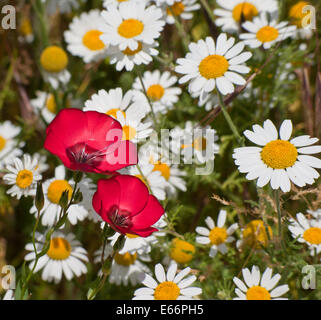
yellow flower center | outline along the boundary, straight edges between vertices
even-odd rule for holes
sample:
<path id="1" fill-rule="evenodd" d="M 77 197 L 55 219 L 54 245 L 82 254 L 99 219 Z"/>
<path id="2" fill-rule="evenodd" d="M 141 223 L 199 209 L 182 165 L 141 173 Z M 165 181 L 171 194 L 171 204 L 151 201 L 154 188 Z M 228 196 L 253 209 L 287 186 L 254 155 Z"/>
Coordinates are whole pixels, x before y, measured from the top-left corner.
<path id="1" fill-rule="evenodd" d="M 166 163 L 162 163 L 159 161 L 154 164 L 154 168 L 153 171 L 160 171 L 163 177 L 167 180 L 169 180 L 170 176 L 170 168 Z"/>
<path id="2" fill-rule="evenodd" d="M 126 113 L 121 110 L 118 108 L 114 108 L 109 110 L 106 112 L 106 114 L 115 118 L 116 120 L 117 118 L 117 112 L 121 112 L 123 115 L 125 119 L 126 117 Z"/>
<path id="3" fill-rule="evenodd" d="M 69 181 L 63 180 L 54 180 L 49 186 L 47 193 L 47 196 L 49 200 L 53 203 L 58 204 L 63 192 L 66 191 L 68 191 L 68 198 L 70 201 L 73 189 L 68 182 Z"/>
<path id="4" fill-rule="evenodd" d="M 179 297 L 180 291 L 179 287 L 173 282 L 171 281 L 166 281 L 161 283 L 155 288 L 154 295 L 155 300 L 175 300 Z"/>
<path id="5" fill-rule="evenodd" d="M 210 231 L 209 238 L 212 244 L 215 245 L 219 245 L 225 242 L 228 236 L 227 232 L 225 228 L 215 227 Z"/>
<path id="6" fill-rule="evenodd" d="M 240 22 L 242 17 L 247 21 L 252 21 L 253 19 L 253 17 L 257 16 L 259 13 L 257 9 L 253 4 L 245 2 L 241 3 L 239 3 L 239 4 L 235 6 L 232 12 L 233 19 L 237 22 Z"/>
<path id="7" fill-rule="evenodd" d="M 123 54 L 130 56 L 132 56 L 136 54 L 142 50 L 142 43 L 140 42 L 138 42 L 138 46 L 136 50 L 131 50 L 128 46 L 125 50 L 121 51 L 123 52 Z"/>
<path id="8" fill-rule="evenodd" d="M 6 144 L 6 139 L 1 136 L 0 137 L 0 151 L 3 150 Z"/>
<path id="9" fill-rule="evenodd" d="M 129 19 L 125 20 L 119 25 L 118 30 L 119 35 L 120 35 L 125 38 L 132 38 L 139 35 L 143 32 L 144 28 L 144 24 L 140 21 L 136 19 Z"/>
<path id="10" fill-rule="evenodd" d="M 174 5 L 170 6 L 171 10 L 168 7 L 167 10 L 167 15 L 172 15 L 172 11 L 175 16 L 179 16 L 180 14 L 184 12 L 185 6 L 182 2 L 175 2 Z"/>
<path id="11" fill-rule="evenodd" d="M 133 234 L 128 234 L 127 232 L 126 237 L 129 238 L 137 238 L 140 236 Z"/>
<path id="12" fill-rule="evenodd" d="M 118 251 L 115 255 L 114 259 L 118 265 L 127 266 L 134 264 L 135 260 L 136 262 L 137 255 L 136 253 L 132 254 L 131 254 L 127 252 L 124 254 L 119 254 Z"/>
<path id="13" fill-rule="evenodd" d="M 46 108 L 52 113 L 56 113 L 57 111 L 57 107 L 55 99 L 53 94 L 50 94 L 47 99 L 46 104 Z"/>
<path id="14" fill-rule="evenodd" d="M 71 251 L 71 246 L 69 242 L 65 239 L 60 237 L 56 237 L 56 238 L 51 239 L 50 244 L 49 250 L 48 250 L 47 254 L 51 259 L 58 260 L 63 260 L 67 259 L 70 255 Z"/>
<path id="15" fill-rule="evenodd" d="M 26 18 L 25 17 L 22 21 L 21 25 L 20 26 L 20 32 L 25 36 L 27 36 L 32 34 L 32 28 L 30 20 Z"/>
<path id="16" fill-rule="evenodd" d="M 270 142 L 265 145 L 261 152 L 261 158 L 264 163 L 269 167 L 276 169 L 284 169 L 293 166 L 297 159 L 298 153 L 296 148 L 293 144 L 288 141 L 282 140 L 275 140 Z"/>
<path id="17" fill-rule="evenodd" d="M 172 242 L 172 246 L 170 250 L 170 257 L 178 263 L 184 264 L 187 263 L 191 261 L 195 252 L 195 246 L 185 241 L 175 238 Z"/>
<path id="18" fill-rule="evenodd" d="M 31 185 L 33 181 L 33 175 L 32 171 L 24 169 L 24 170 L 19 171 L 16 178 L 16 184 L 19 188 L 24 189 L 25 189 Z"/>
<path id="19" fill-rule="evenodd" d="M 94 51 L 101 50 L 105 48 L 105 44 L 100 40 L 99 36 L 103 34 L 104 33 L 98 30 L 91 30 L 87 32 L 84 34 L 82 41 L 85 47 L 86 47 L 90 50 Z"/>
<path id="20" fill-rule="evenodd" d="M 301 1 L 291 7 L 289 13 L 289 15 L 292 21 L 292 24 L 295 24 L 298 28 L 302 28 L 302 21 L 309 13 L 307 12 L 303 13 L 303 8 L 308 5 L 309 5 L 309 3 L 305 1 Z"/>
<path id="21" fill-rule="evenodd" d="M 55 73 L 56 72 L 60 72 L 65 69 L 68 63 L 68 57 L 65 51 L 61 48 L 57 46 L 50 46 L 45 49 L 42 53 L 40 58 L 40 62 L 42 66 L 46 71 Z"/>
<path id="22" fill-rule="evenodd" d="M 253 286 L 247 290 L 246 296 L 247 300 L 271 300 L 271 298 L 270 294 L 267 289 L 264 288 L 260 286 Z"/>
<path id="23" fill-rule="evenodd" d="M 272 41 L 278 38 L 279 33 L 277 29 L 273 27 L 269 26 L 264 26 L 266 27 L 262 27 L 257 33 L 256 36 L 259 41 L 263 42 L 263 43 Z"/>
<path id="24" fill-rule="evenodd" d="M 207 141 L 206 138 L 202 137 L 199 137 L 195 139 L 193 143 L 193 146 L 196 150 L 201 151 L 205 150 L 207 145 Z"/>
<path id="25" fill-rule="evenodd" d="M 125 140 L 131 140 L 135 138 L 136 134 L 136 129 L 128 125 L 124 125 L 126 126 L 123 126 L 123 135 L 122 139 Z"/>
<path id="26" fill-rule="evenodd" d="M 222 77 L 228 69 L 229 65 L 229 64 L 226 58 L 220 55 L 210 55 L 208 56 L 202 60 L 199 66 L 199 71 L 202 76 L 207 79 L 210 79 Z"/>
<path id="27" fill-rule="evenodd" d="M 321 228 L 313 227 L 310 228 L 306 230 L 305 231 L 303 235 L 304 240 L 312 244 L 316 244 L 317 245 L 321 244 Z"/>
<path id="28" fill-rule="evenodd" d="M 264 223 L 262 220 L 254 220 L 249 223 L 246 226 L 243 231 L 243 237 L 246 242 L 251 246 L 255 245 L 258 249 L 261 245 L 266 246 L 268 242 L 268 237 Z M 272 230 L 270 226 L 267 226 L 269 237 L 272 238 Z"/>
<path id="29" fill-rule="evenodd" d="M 154 101 L 156 101 L 160 100 L 163 96 L 165 91 L 163 87 L 161 85 L 157 84 L 153 85 L 151 85 L 147 90 L 147 94 L 150 99 Z"/>

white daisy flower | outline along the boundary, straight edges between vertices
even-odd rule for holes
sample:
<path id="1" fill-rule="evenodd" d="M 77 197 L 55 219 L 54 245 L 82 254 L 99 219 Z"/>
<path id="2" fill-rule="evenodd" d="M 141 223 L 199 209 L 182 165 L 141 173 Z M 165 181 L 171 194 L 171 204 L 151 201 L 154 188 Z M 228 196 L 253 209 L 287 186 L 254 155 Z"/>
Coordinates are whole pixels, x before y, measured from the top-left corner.
<path id="1" fill-rule="evenodd" d="M 43 3 L 46 3 L 47 8 L 47 12 L 50 14 L 54 14 L 58 9 L 60 12 L 61 13 L 69 13 L 74 9 L 78 9 L 79 7 L 79 0 L 62 0 L 64 1 L 58 0 L 42 0 Z M 84 0 L 80 0 L 82 1 Z"/>
<path id="2" fill-rule="evenodd" d="M 32 43 L 34 40 L 34 36 L 30 19 L 27 17 L 23 17 L 21 20 L 19 28 L 19 32 L 20 34 L 18 38 L 18 40 L 22 43 Z"/>
<path id="3" fill-rule="evenodd" d="M 142 274 L 141 277 L 142 281 L 140 282 L 147 287 L 138 289 L 134 292 L 134 296 L 133 300 L 195 300 L 192 298 L 199 295 L 202 293 L 202 289 L 197 287 L 189 287 L 197 279 L 195 275 L 192 275 L 184 279 L 182 279 L 190 273 L 191 269 L 188 267 L 177 273 L 177 264 L 173 261 L 170 265 L 166 274 L 162 265 L 158 263 L 155 267 L 155 271 L 156 281 L 148 274 Z"/>
<path id="4" fill-rule="evenodd" d="M 182 191 L 186 191 L 186 181 L 181 177 L 186 176 L 186 172 L 179 169 L 178 165 L 172 164 L 167 155 L 159 153 L 162 152 L 158 146 L 148 142 L 143 145 L 139 150 L 139 158 L 141 162 L 146 163 L 152 164 L 154 167 L 154 171 L 159 171 L 166 180 L 168 185 L 167 187 L 169 194 L 174 195 L 176 194 L 176 190 L 178 189 Z"/>
<path id="5" fill-rule="evenodd" d="M 265 13 L 253 19 L 253 21 L 247 21 L 241 25 L 242 27 L 249 32 L 240 34 L 240 39 L 244 39 L 244 43 L 252 48 L 257 48 L 263 45 L 263 49 L 269 49 L 277 42 L 283 41 L 287 38 L 292 36 L 296 29 L 296 26 L 289 26 L 287 21 L 279 22 L 275 19 L 274 19 L 269 22 Z"/>
<path id="6" fill-rule="evenodd" d="M 116 70 L 119 71 L 123 70 L 125 68 L 127 72 L 133 70 L 134 66 L 143 64 L 148 65 L 153 60 L 152 56 L 157 56 L 160 52 L 154 47 L 158 47 L 158 43 L 156 41 L 151 44 L 148 44 L 141 42 L 138 43 L 138 47 L 135 51 L 128 48 L 121 50 L 117 47 L 111 47 L 109 51 L 108 50 L 108 55 L 110 59 L 110 64 L 116 64 Z"/>
<path id="7" fill-rule="evenodd" d="M 205 220 L 206 224 L 207 224 L 208 228 L 202 227 L 197 227 L 196 231 L 200 236 L 196 236 L 196 242 L 202 244 L 210 244 L 211 246 L 209 254 L 210 257 L 215 257 L 218 251 L 223 254 L 227 253 L 228 249 L 226 244 L 235 241 L 235 239 L 232 235 L 238 227 L 238 223 L 235 223 L 228 227 L 229 228 L 224 227 L 226 220 L 226 216 L 227 214 L 225 210 L 220 210 L 217 221 L 217 226 L 215 226 L 215 222 L 212 218 L 208 216 Z"/>
<path id="8" fill-rule="evenodd" d="M 147 183 L 150 188 L 153 195 L 160 200 L 165 200 L 166 196 L 166 191 L 167 183 L 165 179 L 162 175 L 160 171 L 156 170 L 154 170 L 154 165 L 147 163 L 142 162 L 139 160 L 138 164 L 143 174 L 143 177 L 137 167 L 138 166 L 132 166 L 119 170 L 120 174 L 121 173 L 132 175 L 137 177 L 142 180 L 145 184 Z M 144 177 L 147 181 L 145 183 Z"/>
<path id="9" fill-rule="evenodd" d="M 146 93 L 152 104 L 154 113 L 158 113 L 159 112 L 164 114 L 173 107 L 175 103 L 179 100 L 179 96 L 182 91 L 179 87 L 172 86 L 177 83 L 177 77 L 170 74 L 170 72 L 166 71 L 161 74 L 159 70 L 155 70 L 154 72 L 147 71 L 144 73 L 142 78 Z M 133 88 L 140 91 L 144 93 L 142 85 L 138 77 L 133 84 Z M 144 95 L 147 105 L 148 103 L 146 97 Z"/>
<path id="10" fill-rule="evenodd" d="M 55 118 L 57 111 L 57 107 L 54 95 L 49 93 L 37 90 L 36 93 L 36 98 L 31 100 L 31 106 L 35 108 L 37 113 L 39 113 L 40 112 L 42 116 L 47 123 L 48 124 Z"/>
<path id="11" fill-rule="evenodd" d="M 173 13 L 176 17 L 179 17 L 184 20 L 189 20 L 193 18 L 193 16 L 192 12 L 197 10 L 200 9 L 200 4 L 196 3 L 197 0 L 180 0 L 182 1 L 177 1 L 170 5 L 163 6 L 164 15 L 166 16 L 166 22 L 169 24 L 174 24 L 175 22 L 175 18 L 173 17 Z"/>
<path id="12" fill-rule="evenodd" d="M 242 269 L 242 271 L 244 282 L 235 276 L 233 279 L 233 281 L 237 287 L 235 290 L 235 292 L 238 297 L 232 300 L 287 300 L 287 298 L 282 298 L 280 297 L 289 291 L 288 285 L 276 286 L 281 278 L 281 274 L 276 274 L 272 276 L 272 268 L 266 268 L 261 277 L 259 268 L 257 266 L 253 266 L 251 272 L 248 268 Z"/>
<path id="13" fill-rule="evenodd" d="M 92 94 L 91 99 L 86 101 L 84 111 L 95 111 L 99 112 L 104 113 L 117 119 L 117 112 L 121 111 L 125 117 L 128 110 L 132 115 L 135 115 L 136 120 L 140 120 L 145 117 L 149 110 L 145 103 L 142 103 L 142 100 L 137 99 L 136 98 L 134 102 L 134 91 L 130 90 L 123 94 L 122 88 L 118 88 L 114 89 L 110 89 L 108 92 L 104 90 L 99 90 L 97 94 Z"/>
<path id="14" fill-rule="evenodd" d="M 151 127 L 153 122 L 142 122 L 137 116 L 135 110 L 130 109 L 125 112 L 125 114 L 119 110 L 116 115 L 116 119 L 118 120 L 122 127 L 123 131 L 123 135 L 122 139 L 132 141 L 133 143 L 137 143 L 141 141 L 145 141 L 149 137 L 153 130 Z"/>
<path id="15" fill-rule="evenodd" d="M 216 25 L 222 28 L 223 31 L 233 32 L 239 30 L 240 24 L 243 18 L 246 21 L 252 21 L 254 17 L 259 15 L 261 12 L 276 13 L 278 10 L 278 4 L 276 0 L 267 0 L 263 1 L 259 0 L 217 0 L 217 4 L 222 8 L 215 9 L 214 14 L 218 17 L 215 21 Z"/>
<path id="16" fill-rule="evenodd" d="M 15 157 L 21 156 L 23 152 L 20 148 L 24 146 L 24 143 L 18 143 L 17 138 L 21 130 L 21 128 L 12 124 L 9 120 L 0 123 L 0 169 L 2 169 L 8 164 L 12 162 Z"/>
<path id="17" fill-rule="evenodd" d="M 128 1 L 121 3 L 117 6 L 109 6 L 107 10 L 103 11 L 102 15 L 104 22 L 100 29 L 103 33 L 99 38 L 107 45 L 118 46 L 120 50 L 126 50 L 127 47 L 131 50 L 137 50 L 139 46 L 139 41 L 150 45 L 154 43 L 154 40 L 159 37 L 165 23 L 165 21 L 161 20 L 162 16 L 162 10 L 152 5 L 145 9 L 146 4 L 143 2 Z"/>
<path id="18" fill-rule="evenodd" d="M 198 164 L 202 164 L 210 160 L 214 160 L 215 156 L 219 151 L 219 147 L 216 143 L 218 137 L 216 134 L 216 130 L 211 128 L 208 126 L 203 128 L 195 127 L 191 121 L 187 121 L 184 129 L 178 128 L 171 131 L 172 144 L 171 145 L 172 151 L 175 153 L 180 151 L 184 158 L 184 163 L 192 163 L 192 161 Z"/>
<path id="19" fill-rule="evenodd" d="M 55 89 L 59 88 L 59 84 L 66 85 L 69 81 L 71 77 L 70 72 L 66 69 L 68 62 L 68 57 L 65 51 L 61 48 L 57 46 L 48 46 L 42 53 L 40 59 L 40 63 L 42 67 L 42 72 L 44 81 L 49 83 Z"/>
<path id="20" fill-rule="evenodd" d="M 108 47 L 101 41 L 99 36 L 103 33 L 97 29 L 104 23 L 99 10 L 92 10 L 87 13 L 86 12 L 82 13 L 79 17 L 74 17 L 70 25 L 68 30 L 64 32 L 64 37 L 67 44 L 67 49 L 72 55 L 82 57 L 85 63 L 96 61 L 106 58 L 108 50 Z"/>
<path id="21" fill-rule="evenodd" d="M 42 279 L 46 281 L 58 283 L 62 280 L 63 273 L 67 280 L 71 280 L 74 276 L 79 277 L 83 274 L 87 274 L 87 268 L 84 262 L 88 262 L 87 252 L 81 245 L 81 244 L 72 233 L 66 234 L 59 232 L 54 232 L 51 237 L 49 250 L 44 256 L 40 257 L 33 273 L 35 273 L 42 269 Z M 34 248 L 32 243 L 28 243 L 25 247 L 25 249 L 32 252 L 26 254 L 25 259 L 27 261 L 31 261 L 28 268 L 32 269 L 35 262 L 35 255 Z M 37 232 L 36 235 L 36 247 L 37 253 L 42 251 L 45 241 L 45 234 L 41 234 Z"/>
<path id="22" fill-rule="evenodd" d="M 295 221 L 293 218 L 289 219 L 289 230 L 293 238 L 297 238 L 297 241 L 301 243 L 306 243 L 308 246 L 310 251 L 310 255 L 313 256 L 316 254 L 318 255 L 321 251 L 321 226 L 320 213 L 315 214 L 315 218 L 308 219 L 301 213 L 297 213 Z"/>
<path id="23" fill-rule="evenodd" d="M 291 189 L 291 181 L 297 186 L 302 187 L 308 184 L 313 184 L 315 180 L 319 177 L 319 173 L 313 168 L 321 168 L 321 160 L 309 155 L 321 152 L 321 146 L 310 146 L 319 140 L 316 138 L 311 138 L 307 135 L 296 137 L 289 141 L 292 133 L 292 122 L 289 120 L 284 120 L 280 128 L 280 138 L 278 138 L 278 132 L 271 120 L 266 120 L 262 127 L 258 125 L 253 125 L 253 131 L 246 130 L 244 134 L 248 139 L 261 147 L 243 147 L 235 149 L 233 156 L 236 165 L 241 173 L 247 173 L 246 179 L 251 180 L 257 179 L 257 186 L 262 187 L 270 182 L 272 189 L 280 189 L 284 192 L 289 192 Z"/>
<path id="24" fill-rule="evenodd" d="M 313 31 L 312 26 L 308 25 L 304 26 L 303 23 L 305 19 L 306 21 L 308 14 L 309 16 L 309 11 L 304 11 L 304 8 L 312 4 L 306 1 L 299 1 L 294 5 L 290 7 L 289 14 L 289 18 L 291 19 L 291 23 L 295 25 L 296 25 L 297 29 L 296 28 L 296 33 L 293 34 L 293 38 L 309 39 L 313 36 L 314 32 Z"/>
<path id="25" fill-rule="evenodd" d="M 190 81 L 188 89 L 191 94 L 198 92 L 201 94 L 206 94 L 216 89 L 224 95 L 234 92 L 234 85 L 244 85 L 246 82 L 244 78 L 239 75 L 239 73 L 244 74 L 248 73 L 251 69 L 243 64 L 252 57 L 252 53 L 248 52 L 242 52 L 245 45 L 241 42 L 234 46 L 235 39 L 232 37 L 227 40 L 227 35 L 224 33 L 219 35 L 216 42 L 216 47 L 214 41 L 210 36 L 204 40 L 200 40 L 196 43 L 190 43 L 189 48 L 191 52 L 187 53 L 186 57 L 177 59 L 177 65 L 175 71 L 185 75 L 179 79 L 179 83 L 185 83 Z"/>
<path id="26" fill-rule="evenodd" d="M 15 300 L 14 295 L 14 294 L 13 290 L 7 290 L 2 299 L 3 300 Z M 1 301 L 1 297 L 0 299 Z"/>
<path id="27" fill-rule="evenodd" d="M 23 196 L 25 197 L 30 196 L 34 196 L 36 193 L 36 187 L 37 181 L 40 181 L 42 177 L 38 170 L 38 164 L 37 157 L 32 157 L 28 154 L 24 154 L 22 160 L 18 158 L 14 158 L 12 165 L 7 165 L 6 167 L 9 172 L 3 176 L 3 180 L 8 184 L 13 186 L 6 192 L 13 197 L 17 197 L 18 200 Z"/>
<path id="28" fill-rule="evenodd" d="M 47 226 L 53 226 L 58 221 L 61 210 L 59 203 L 62 194 L 66 189 L 68 192 L 68 197 L 70 200 L 73 190 L 74 184 L 74 180 L 66 180 L 65 166 L 61 165 L 55 169 L 55 177 L 51 179 L 47 180 L 43 183 L 43 190 L 45 197 L 45 201 L 44 206 L 40 213 L 42 217 L 41 220 L 42 225 Z M 84 178 L 77 184 L 83 196 L 82 201 L 76 204 L 72 204 L 69 208 L 67 217 L 70 223 L 74 226 L 79 221 L 83 221 L 88 215 L 90 211 L 95 211 L 92 207 L 92 198 L 94 191 L 94 186 L 88 178 Z M 37 215 L 37 210 L 35 204 L 30 210 L 31 214 Z"/>
<path id="29" fill-rule="evenodd" d="M 150 273 L 149 268 L 143 263 L 139 260 L 146 261 L 150 261 L 149 255 L 140 255 L 135 252 L 133 253 L 126 252 L 122 253 L 116 252 L 116 253 L 112 262 L 111 268 L 109 276 L 109 282 L 118 285 L 122 284 L 126 286 L 130 283 L 133 287 L 139 283 L 139 277 L 142 272 Z M 104 259 L 107 259 L 108 256 L 112 254 L 113 250 L 111 245 L 109 243 L 105 248 L 105 252 Z M 95 263 L 101 263 L 102 248 L 95 252 Z"/>

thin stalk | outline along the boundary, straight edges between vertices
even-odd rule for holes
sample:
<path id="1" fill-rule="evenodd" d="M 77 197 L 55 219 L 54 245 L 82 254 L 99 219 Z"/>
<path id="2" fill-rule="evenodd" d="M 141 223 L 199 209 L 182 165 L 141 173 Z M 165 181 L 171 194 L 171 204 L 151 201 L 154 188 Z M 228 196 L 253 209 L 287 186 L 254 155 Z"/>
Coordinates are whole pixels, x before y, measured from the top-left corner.
<path id="1" fill-rule="evenodd" d="M 37 1 L 32 1 L 32 6 L 34 10 L 35 11 L 40 23 L 40 29 L 42 41 L 44 47 L 48 47 L 50 42 L 49 41 L 48 35 L 47 24 L 45 20 L 44 13 L 44 8 L 42 3 L 41 0 L 35 0 Z"/>
<path id="2" fill-rule="evenodd" d="M 244 146 L 244 142 L 237 129 L 227 110 L 222 94 L 219 92 L 218 91 L 219 102 L 224 116 L 230 128 L 240 145 Z"/>
<path id="3" fill-rule="evenodd" d="M 282 246 L 284 246 L 283 242 L 282 227 L 282 215 L 280 201 L 280 194 L 279 189 L 275 191 L 275 200 L 276 206 L 278 217 L 278 235 L 280 239 Z"/>
<path id="4" fill-rule="evenodd" d="M 215 17 L 213 11 L 210 7 L 207 1 L 208 0 L 200 0 L 201 3 L 204 8 L 211 19 L 214 24 L 215 22 Z"/>

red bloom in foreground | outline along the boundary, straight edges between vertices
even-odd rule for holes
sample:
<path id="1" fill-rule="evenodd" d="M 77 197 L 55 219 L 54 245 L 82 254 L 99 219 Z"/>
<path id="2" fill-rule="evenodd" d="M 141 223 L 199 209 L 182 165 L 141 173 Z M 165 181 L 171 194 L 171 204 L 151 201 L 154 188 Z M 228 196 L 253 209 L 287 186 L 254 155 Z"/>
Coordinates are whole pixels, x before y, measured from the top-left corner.
<path id="1" fill-rule="evenodd" d="M 135 144 L 129 141 L 122 141 L 123 132 L 120 123 L 108 115 L 94 111 L 82 111 L 78 109 L 69 108 L 61 110 L 47 128 L 46 132 L 47 136 L 44 145 L 45 149 L 58 156 L 66 167 L 72 170 L 101 173 L 106 173 L 115 171 L 127 166 L 132 165 L 137 163 L 137 152 Z"/>
<path id="2" fill-rule="evenodd" d="M 97 191 L 94 194 L 92 203 L 95 210 L 113 229 L 122 234 L 134 234 L 139 236 L 146 237 L 158 230 L 150 226 L 157 222 L 164 213 L 164 209 L 159 202 L 154 196 L 149 194 L 149 190 L 139 178 L 127 175 L 118 175 L 106 180 L 102 179 L 98 181 Z"/>

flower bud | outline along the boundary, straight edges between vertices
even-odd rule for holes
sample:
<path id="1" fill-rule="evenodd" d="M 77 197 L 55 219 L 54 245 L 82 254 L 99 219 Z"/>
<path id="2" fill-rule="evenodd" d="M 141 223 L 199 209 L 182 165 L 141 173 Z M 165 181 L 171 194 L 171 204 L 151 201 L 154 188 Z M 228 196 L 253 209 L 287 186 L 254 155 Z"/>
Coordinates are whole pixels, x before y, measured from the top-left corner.
<path id="1" fill-rule="evenodd" d="M 81 180 L 83 176 L 83 172 L 79 171 L 75 171 L 73 174 L 73 180 L 77 183 L 79 183 Z"/>
<path id="2" fill-rule="evenodd" d="M 66 209 L 68 205 L 69 200 L 68 198 L 68 194 L 69 194 L 68 190 L 64 190 L 62 194 L 59 201 L 59 205 L 64 209 Z"/>
<path id="3" fill-rule="evenodd" d="M 119 251 L 123 249 L 126 239 L 126 237 L 124 235 L 120 235 L 119 237 L 113 246 L 114 251 Z"/>
<path id="4" fill-rule="evenodd" d="M 74 196 L 73 203 L 74 204 L 80 203 L 83 199 L 83 196 L 81 191 L 79 190 L 81 189 L 77 189 L 77 190 Z"/>
<path id="5" fill-rule="evenodd" d="M 41 211 L 44 206 L 44 196 L 43 192 L 42 183 L 38 181 L 37 186 L 35 200 L 35 205 L 39 213 Z"/>

